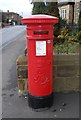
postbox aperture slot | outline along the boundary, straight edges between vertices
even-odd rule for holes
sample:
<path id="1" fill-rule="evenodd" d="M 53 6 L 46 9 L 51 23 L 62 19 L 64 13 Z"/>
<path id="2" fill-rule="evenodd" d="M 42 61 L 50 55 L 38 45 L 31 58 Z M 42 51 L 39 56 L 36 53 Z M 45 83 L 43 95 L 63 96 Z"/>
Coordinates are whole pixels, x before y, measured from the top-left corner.
<path id="1" fill-rule="evenodd" d="M 34 31 L 35 36 L 36 35 L 40 35 L 41 33 L 41 35 L 46 34 L 47 36 L 49 32 L 47 31 Z"/>

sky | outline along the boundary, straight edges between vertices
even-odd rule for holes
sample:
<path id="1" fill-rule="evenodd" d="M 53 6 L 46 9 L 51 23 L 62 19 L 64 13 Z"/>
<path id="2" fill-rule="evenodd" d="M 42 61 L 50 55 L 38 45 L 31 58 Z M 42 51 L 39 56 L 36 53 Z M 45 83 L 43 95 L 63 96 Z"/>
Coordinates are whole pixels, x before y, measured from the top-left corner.
<path id="1" fill-rule="evenodd" d="M 21 15 L 22 17 L 27 17 L 31 15 L 31 12 L 32 12 L 32 7 L 34 6 L 31 4 L 31 0 L 0 0 L 0 10 L 5 11 L 6 12 L 8 9 L 10 12 L 15 12 Z M 68 0 L 57 0 L 63 2 L 63 1 L 68 1 Z M 49 1 L 49 0 L 44 0 L 44 1 Z M 40 1 L 40 0 L 37 0 L 37 1 Z M 74 1 L 74 0 L 71 1 Z M 70 0 L 69 0 L 70 1 Z"/>
<path id="2" fill-rule="evenodd" d="M 26 17 L 31 15 L 32 10 L 32 6 L 30 0 L 0 0 L 0 10 L 7 12 L 5 11 L 9 10 L 11 12 L 15 12 L 19 14 L 23 17 Z"/>

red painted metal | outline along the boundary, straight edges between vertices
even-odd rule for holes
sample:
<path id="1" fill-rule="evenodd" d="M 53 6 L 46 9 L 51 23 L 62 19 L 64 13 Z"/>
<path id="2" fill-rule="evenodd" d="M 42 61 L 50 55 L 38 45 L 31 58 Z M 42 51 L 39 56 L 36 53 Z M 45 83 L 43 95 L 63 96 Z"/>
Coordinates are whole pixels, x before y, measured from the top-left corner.
<path id="1" fill-rule="evenodd" d="M 27 26 L 27 35 L 28 57 L 28 91 L 31 95 L 36 96 L 45 96 L 49 95 L 53 92 L 52 89 L 53 88 L 52 85 L 53 85 L 52 82 L 52 69 L 53 63 L 52 65 L 53 57 L 53 30 L 54 24 L 58 23 L 58 18 L 52 16 L 44 15 L 32 15 L 31 17 L 22 19 L 22 22 L 26 24 Z M 44 48 L 43 47 L 45 48 L 44 51 L 46 51 L 46 53 L 41 53 L 41 55 L 38 53 L 37 55 L 37 49 L 38 49 L 37 46 L 38 43 L 39 47 L 38 45 L 39 48 L 40 46 L 40 50 Z M 44 44 L 41 44 L 41 40 L 42 42 Z M 46 44 L 46 48 L 45 47 Z M 39 53 L 39 50 L 38 51 Z"/>

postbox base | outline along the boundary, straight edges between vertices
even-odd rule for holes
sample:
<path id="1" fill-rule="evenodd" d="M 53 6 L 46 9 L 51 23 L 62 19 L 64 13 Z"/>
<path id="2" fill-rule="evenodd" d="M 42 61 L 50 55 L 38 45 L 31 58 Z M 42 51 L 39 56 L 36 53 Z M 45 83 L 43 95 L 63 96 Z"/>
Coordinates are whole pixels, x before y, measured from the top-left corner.
<path id="1" fill-rule="evenodd" d="M 39 97 L 35 96 L 32 96 L 32 95 L 28 93 L 28 101 L 29 107 L 33 108 L 34 109 L 47 108 L 52 106 L 53 102 L 53 93 L 48 96 Z"/>

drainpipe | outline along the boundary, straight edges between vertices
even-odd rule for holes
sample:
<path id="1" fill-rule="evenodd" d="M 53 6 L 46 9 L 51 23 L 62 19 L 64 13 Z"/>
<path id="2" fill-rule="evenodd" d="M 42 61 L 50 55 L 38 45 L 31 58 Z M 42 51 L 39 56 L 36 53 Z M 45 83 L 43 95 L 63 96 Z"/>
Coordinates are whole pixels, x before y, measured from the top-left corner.
<path id="1" fill-rule="evenodd" d="M 74 8 L 75 2 L 72 2 L 72 27 L 73 29 L 74 21 Z"/>

